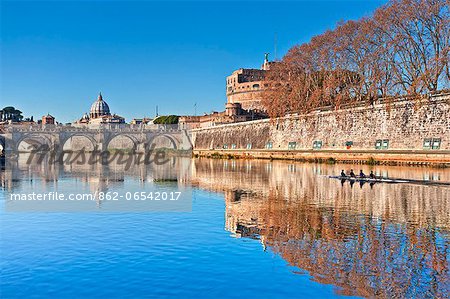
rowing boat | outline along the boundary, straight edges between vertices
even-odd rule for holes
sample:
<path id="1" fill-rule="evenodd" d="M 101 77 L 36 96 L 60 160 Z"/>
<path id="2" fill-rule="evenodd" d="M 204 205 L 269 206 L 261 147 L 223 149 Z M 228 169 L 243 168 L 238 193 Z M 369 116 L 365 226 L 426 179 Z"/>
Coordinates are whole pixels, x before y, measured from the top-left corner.
<path id="1" fill-rule="evenodd" d="M 369 177 L 356 177 L 344 176 L 346 177 L 340 176 L 328 176 L 329 178 L 343 180 L 341 181 L 357 182 L 380 183 L 389 183 L 393 184 L 397 183 L 401 183 L 418 184 L 422 185 L 445 186 L 450 186 L 450 182 L 434 181 L 425 180 L 409 179 L 387 178 L 377 178 L 373 179 Z"/>
<path id="2" fill-rule="evenodd" d="M 358 182 L 380 183 L 407 183 L 410 181 L 406 180 L 400 179 L 378 178 L 360 177 L 353 177 L 345 176 L 347 177 L 339 176 L 329 176 L 329 178 L 344 180 Z"/>

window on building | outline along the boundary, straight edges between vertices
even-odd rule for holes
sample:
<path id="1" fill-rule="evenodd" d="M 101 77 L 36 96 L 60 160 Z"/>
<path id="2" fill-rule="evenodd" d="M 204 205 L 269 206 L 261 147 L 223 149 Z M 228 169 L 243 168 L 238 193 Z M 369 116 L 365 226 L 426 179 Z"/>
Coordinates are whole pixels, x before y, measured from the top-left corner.
<path id="1" fill-rule="evenodd" d="M 247 145 L 247 149 L 251 149 L 252 147 L 252 143 L 248 143 Z"/>
<path id="2" fill-rule="evenodd" d="M 375 145 L 375 149 L 381 149 L 382 144 L 382 140 L 376 140 Z"/>
<path id="3" fill-rule="evenodd" d="M 318 140 L 319 141 L 314 141 L 313 144 L 313 149 L 318 149 L 322 148 L 322 141 Z"/>
<path id="4" fill-rule="evenodd" d="M 441 140 L 440 138 L 434 138 L 433 140 L 432 149 L 438 149 L 440 148 Z"/>
<path id="5" fill-rule="evenodd" d="M 423 148 L 426 149 L 431 149 L 432 141 L 432 139 L 430 138 L 426 138 L 425 140 L 424 138 L 423 144 Z"/>
<path id="6" fill-rule="evenodd" d="M 259 89 L 260 87 L 260 85 L 258 84 L 254 84 L 253 87 L 255 89 Z"/>
<path id="7" fill-rule="evenodd" d="M 376 140 L 375 145 L 375 149 L 388 149 L 389 147 L 389 140 L 387 139 L 383 139 L 385 140 Z"/>
<path id="8" fill-rule="evenodd" d="M 295 149 L 296 147 L 296 142 L 289 142 L 288 145 L 288 149 Z"/>
<path id="9" fill-rule="evenodd" d="M 228 149 L 228 145 L 226 144 L 224 144 L 223 147 L 223 149 Z"/>
<path id="10" fill-rule="evenodd" d="M 273 147 L 273 143 L 272 142 L 268 142 L 266 145 L 266 149 L 272 149 Z"/>
<path id="11" fill-rule="evenodd" d="M 232 149 L 236 149 L 236 144 L 232 144 L 231 147 Z"/>
<path id="12" fill-rule="evenodd" d="M 441 141 L 441 139 L 439 138 L 429 138 L 424 140 L 424 148 L 427 149 L 440 149 Z"/>

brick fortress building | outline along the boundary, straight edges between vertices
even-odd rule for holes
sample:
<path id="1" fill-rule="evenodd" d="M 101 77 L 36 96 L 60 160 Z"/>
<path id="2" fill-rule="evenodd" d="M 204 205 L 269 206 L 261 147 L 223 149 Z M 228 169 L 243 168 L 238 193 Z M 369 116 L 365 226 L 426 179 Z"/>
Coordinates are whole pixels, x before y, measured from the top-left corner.
<path id="1" fill-rule="evenodd" d="M 246 110 L 263 111 L 265 110 L 261 103 L 262 101 L 262 93 L 267 86 L 267 83 L 264 83 L 265 73 L 270 69 L 270 65 L 275 62 L 268 62 L 268 54 L 266 54 L 264 62 L 261 67 L 261 69 L 246 69 L 242 68 L 235 71 L 232 74 L 226 78 L 226 86 L 227 104 L 240 104 L 242 109 Z"/>
<path id="2" fill-rule="evenodd" d="M 270 69 L 270 65 L 274 63 L 268 61 L 268 54 L 266 54 L 264 62 L 260 69 L 246 69 L 242 68 L 235 71 L 226 78 L 226 90 L 227 102 L 225 106 L 225 111 L 221 112 L 214 112 L 200 116 L 180 116 L 179 121 L 181 128 L 192 129 L 202 127 L 208 127 L 222 124 L 248 121 L 267 117 L 264 107 L 262 105 L 262 93 L 266 87 L 264 80 L 266 71 Z"/>

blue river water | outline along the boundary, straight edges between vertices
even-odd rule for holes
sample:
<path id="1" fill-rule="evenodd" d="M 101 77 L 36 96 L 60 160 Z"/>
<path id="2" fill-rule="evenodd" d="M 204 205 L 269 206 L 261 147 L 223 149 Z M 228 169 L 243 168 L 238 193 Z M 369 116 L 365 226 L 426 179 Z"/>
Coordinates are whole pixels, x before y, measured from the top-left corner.
<path id="1" fill-rule="evenodd" d="M 281 162 L 268 167 L 268 162 L 254 162 L 250 169 L 240 161 L 233 169 L 223 161 L 196 161 L 188 165 L 189 182 L 192 186 L 192 210 L 188 212 L 129 212 L 125 211 L 65 212 L 21 212 L 7 210 L 7 198 L 11 191 L 29 192 L 36 190 L 67 190 L 65 186 L 79 185 L 80 177 L 70 173 L 58 174 L 58 180 L 54 181 L 35 175 L 21 174 L 19 179 L 8 181 L 8 175 L 3 173 L 3 189 L 0 193 L 1 255 L 0 298 L 146 298 L 150 297 L 219 298 L 293 298 L 322 298 L 342 296 L 371 297 L 375 295 L 398 294 L 402 296 L 446 296 L 449 286 L 449 213 L 438 209 L 415 209 L 414 205 L 426 204 L 430 199 L 438 202 L 441 209 L 448 207 L 448 188 L 423 186 L 387 187 L 381 185 L 349 187 L 319 176 L 316 165 L 298 163 L 293 179 L 303 182 L 289 180 L 277 181 L 277 177 L 286 178 L 285 171 L 292 173 L 292 167 Z M 359 202 L 370 191 L 372 199 L 417 195 L 410 208 L 401 207 L 405 199 L 384 201 L 367 208 L 368 202 Z M 140 176 L 124 173 L 120 185 L 110 185 L 109 190 L 125 191 L 133 188 Z M 385 265 L 376 271 L 368 266 L 375 261 Z M 409 272 L 409 285 L 400 280 L 404 271 Z M 314 180 L 324 181 L 315 188 L 306 184 Z M 336 171 L 323 166 L 321 173 Z M 305 198 L 306 204 L 297 204 L 299 198 Z M 388 288 L 392 293 L 383 293 L 382 288 Z M 444 178 L 449 174 L 445 171 L 439 174 Z M 390 213 L 386 214 L 385 206 L 390 206 Z M 402 169 L 390 171 L 402 174 Z M 88 178 L 97 176 L 88 172 Z M 282 190 L 292 190 L 288 195 Z"/>

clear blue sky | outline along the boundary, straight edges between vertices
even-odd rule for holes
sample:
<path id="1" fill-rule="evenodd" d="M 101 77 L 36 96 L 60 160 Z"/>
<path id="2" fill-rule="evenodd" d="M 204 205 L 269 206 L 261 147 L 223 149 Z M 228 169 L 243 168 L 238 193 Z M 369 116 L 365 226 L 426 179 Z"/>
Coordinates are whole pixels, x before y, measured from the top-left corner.
<path id="1" fill-rule="evenodd" d="M 275 31 L 278 39 L 278 58 L 282 57 L 291 46 L 308 41 L 311 37 L 335 26 L 338 21 L 358 18 L 370 14 L 386 1 L 361 1 L 338 1 L 246 2 L 232 1 L 228 2 L 206 1 L 201 2 L 99 1 L 1 2 L 1 69 L 0 86 L 1 106 L 13 105 L 23 111 L 26 117 L 33 115 L 37 118 L 48 112 L 63 122 L 73 121 L 89 110 L 91 104 L 100 90 L 113 112 L 126 117 L 127 121 L 134 117 L 153 116 L 157 104 L 161 114 L 193 114 L 197 102 L 197 114 L 214 110 L 222 111 L 226 102 L 225 89 L 225 77 L 238 68 L 259 68 L 266 51 L 273 54 Z"/>

